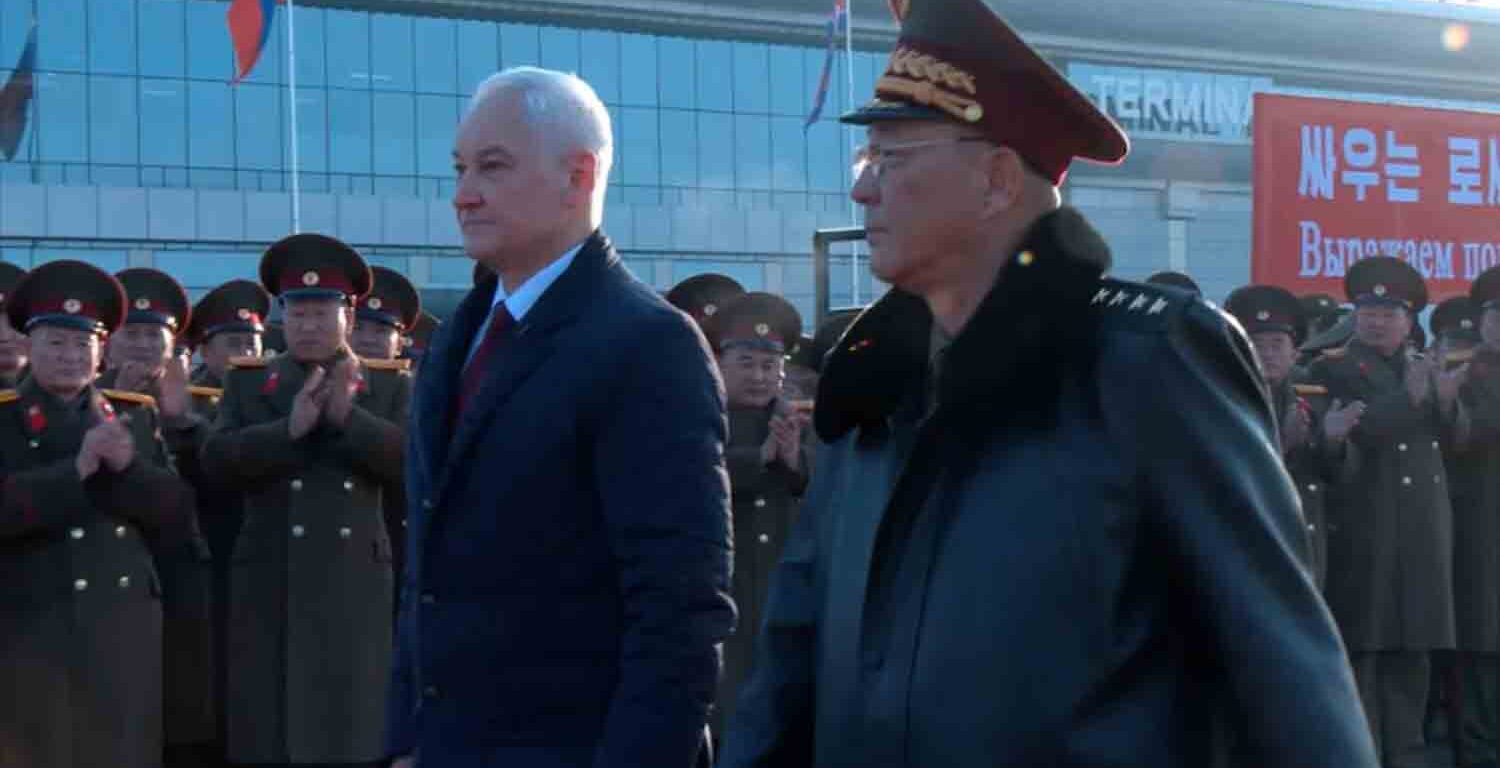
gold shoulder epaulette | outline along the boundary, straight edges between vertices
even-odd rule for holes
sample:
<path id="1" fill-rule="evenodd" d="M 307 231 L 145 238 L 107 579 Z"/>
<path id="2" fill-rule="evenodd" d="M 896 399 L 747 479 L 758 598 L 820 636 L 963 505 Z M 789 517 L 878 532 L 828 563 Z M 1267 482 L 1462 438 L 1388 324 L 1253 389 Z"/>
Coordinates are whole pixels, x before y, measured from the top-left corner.
<path id="1" fill-rule="evenodd" d="M 137 404 L 155 407 L 156 403 L 155 399 L 150 395 L 122 390 L 112 389 L 101 389 L 103 395 L 112 400 L 116 400 L 136 403 Z"/>
<path id="2" fill-rule="evenodd" d="M 1445 365 L 1459 365 L 1471 361 L 1475 356 L 1475 351 L 1471 349 L 1457 350 L 1447 353 L 1444 357 L 1443 361 Z"/>
<path id="3" fill-rule="evenodd" d="M 1346 348 L 1334 348 L 1332 349 L 1324 350 L 1321 355 L 1322 357 L 1334 360 L 1341 359 L 1346 356 L 1347 352 Z"/>
<path id="4" fill-rule="evenodd" d="M 1303 396 L 1319 396 L 1328 394 L 1327 386 L 1306 384 L 1296 384 L 1292 386 L 1296 395 Z"/>
<path id="5" fill-rule="evenodd" d="M 200 397 L 218 398 L 223 396 L 223 389 L 219 388 L 193 385 L 188 387 L 190 394 Z"/>
<path id="6" fill-rule="evenodd" d="M 0 390 L 0 404 L 15 402 L 19 399 L 19 393 L 15 390 L 9 389 L 7 390 Z"/>
<path id="7" fill-rule="evenodd" d="M 384 360 L 380 359 L 363 359 L 362 361 L 368 368 L 379 370 L 408 371 L 411 366 L 411 360 L 407 359 Z"/>
<path id="8" fill-rule="evenodd" d="M 265 358 L 261 357 L 247 356 L 236 356 L 229 359 L 229 366 L 236 368 L 262 368 L 266 367 L 269 361 Z"/>

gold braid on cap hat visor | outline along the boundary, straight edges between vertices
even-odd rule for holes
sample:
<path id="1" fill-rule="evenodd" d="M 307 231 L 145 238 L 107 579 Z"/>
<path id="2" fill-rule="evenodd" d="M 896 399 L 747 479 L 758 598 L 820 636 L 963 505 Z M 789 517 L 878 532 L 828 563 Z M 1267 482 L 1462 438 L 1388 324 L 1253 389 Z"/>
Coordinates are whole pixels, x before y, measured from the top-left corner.
<path id="1" fill-rule="evenodd" d="M 982 118 L 984 110 L 977 100 L 968 97 L 977 94 L 975 79 L 971 74 L 933 56 L 901 46 L 892 53 L 886 72 L 876 83 L 876 94 L 902 97 L 923 105 L 939 109 L 962 121 L 972 123 Z"/>

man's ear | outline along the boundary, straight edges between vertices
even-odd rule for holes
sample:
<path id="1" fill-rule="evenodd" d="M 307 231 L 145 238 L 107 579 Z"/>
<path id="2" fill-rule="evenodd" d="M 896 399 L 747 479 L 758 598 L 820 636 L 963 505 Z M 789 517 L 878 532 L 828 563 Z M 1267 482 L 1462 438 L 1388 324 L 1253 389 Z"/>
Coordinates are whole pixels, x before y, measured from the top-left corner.
<path id="1" fill-rule="evenodd" d="M 1023 201 L 1030 171 L 1024 160 L 1011 148 L 1000 146 L 987 151 L 982 162 L 985 173 L 986 193 L 984 212 L 988 217 L 1012 210 Z"/>
<path id="2" fill-rule="evenodd" d="M 596 189 L 604 181 L 598 178 L 598 173 L 600 158 L 593 152 L 579 150 L 568 155 L 566 161 L 568 178 L 564 201 L 574 208 L 590 205 Z"/>

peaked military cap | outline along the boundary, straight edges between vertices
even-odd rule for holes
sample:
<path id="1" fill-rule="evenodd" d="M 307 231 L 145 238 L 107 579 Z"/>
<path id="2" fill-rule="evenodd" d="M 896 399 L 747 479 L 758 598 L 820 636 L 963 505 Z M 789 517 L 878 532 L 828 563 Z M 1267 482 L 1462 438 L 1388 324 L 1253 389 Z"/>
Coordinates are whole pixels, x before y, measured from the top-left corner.
<path id="1" fill-rule="evenodd" d="M 4 307 L 13 327 L 28 332 L 39 325 L 53 325 L 106 335 L 116 330 L 126 321 L 126 301 L 124 289 L 116 278 L 92 265 L 81 261 L 61 260 L 46 263 L 32 270 L 16 285 Z"/>
<path id="2" fill-rule="evenodd" d="M 725 275 L 714 273 L 695 275 L 680 282 L 666 293 L 667 301 L 682 311 L 692 316 L 701 326 L 735 298 L 745 295 L 746 291 L 740 283 Z"/>
<path id="3" fill-rule="evenodd" d="M 715 352 L 720 353 L 732 348 L 743 346 L 764 351 L 785 354 L 793 352 L 801 337 L 801 318 L 796 309 L 783 298 L 769 293 L 751 292 L 735 298 L 705 322 L 705 332 Z"/>
<path id="4" fill-rule="evenodd" d="M 336 238 L 314 233 L 301 233 L 284 238 L 271 246 L 262 257 L 259 272 L 262 285 L 273 295 L 286 299 L 358 299 L 370 291 L 372 280 L 370 269 L 356 250 Z"/>
<path id="5" fill-rule="evenodd" d="M 1469 296 L 1476 313 L 1487 310 L 1500 309 L 1500 267 L 1492 267 L 1482 272 L 1472 285 Z"/>
<path id="6" fill-rule="evenodd" d="M 1456 296 L 1439 303 L 1434 309 L 1429 321 L 1432 336 L 1440 340 L 1446 338 L 1478 342 L 1479 338 L 1479 317 L 1480 311 L 1477 304 L 1468 296 Z"/>
<path id="7" fill-rule="evenodd" d="M 411 328 L 402 338 L 403 354 L 412 357 L 419 357 L 424 354 L 429 344 L 432 335 L 440 324 L 439 318 L 423 309 L 418 315 Z"/>
<path id="8" fill-rule="evenodd" d="M 1292 293 L 1280 287 L 1265 285 L 1252 285 L 1235 289 L 1226 302 L 1225 309 L 1238 320 L 1247 333 L 1282 332 L 1290 335 L 1295 345 L 1299 344 L 1306 338 L 1307 324 L 1302 304 Z"/>
<path id="9" fill-rule="evenodd" d="M 1375 305 L 1400 306 L 1414 314 L 1421 311 L 1427 304 L 1427 290 L 1421 275 L 1409 264 L 1403 260 L 1391 257 L 1372 257 L 1358 261 L 1347 271 L 1344 281 L 1345 290 L 1349 300 L 1358 306 Z"/>
<path id="10" fill-rule="evenodd" d="M 1174 271 L 1161 271 L 1147 278 L 1146 283 L 1157 285 L 1164 285 L 1177 288 L 1201 295 L 1201 290 L 1198 284 L 1189 276 L 1183 273 Z"/>
<path id="11" fill-rule="evenodd" d="M 264 323 L 270 311 L 271 298 L 269 293 L 257 283 L 242 279 L 230 281 L 210 291 L 195 305 L 186 335 L 193 346 L 198 346 L 216 334 L 222 332 L 237 332 L 264 333 Z"/>
<path id="12" fill-rule="evenodd" d="M 402 274 L 386 267 L 376 266 L 371 269 L 373 280 L 371 290 L 356 303 L 358 318 L 388 325 L 403 331 L 412 327 L 421 311 L 420 296 L 413 284 Z"/>
<path id="13" fill-rule="evenodd" d="M 1075 157 L 1107 163 L 1120 163 L 1130 150 L 1124 131 L 1028 44 L 981 0 L 891 0 L 892 9 L 902 29 L 884 74 L 876 82 L 874 100 L 842 118 L 847 123 L 866 125 L 885 120 L 940 119 L 974 127 L 992 142 L 1011 148 L 1055 185 L 1060 184 Z"/>
<path id="14" fill-rule="evenodd" d="M 126 324 L 140 324 L 164 326 L 175 334 L 187 328 L 191 320 L 192 311 L 190 301 L 185 290 L 173 277 L 156 269 L 146 268 L 132 268 L 116 273 L 116 278 L 126 291 L 127 307 Z"/>
<path id="15" fill-rule="evenodd" d="M 13 291 L 15 287 L 28 272 L 11 262 L 0 262 L 0 305 L 2 305 Z"/>

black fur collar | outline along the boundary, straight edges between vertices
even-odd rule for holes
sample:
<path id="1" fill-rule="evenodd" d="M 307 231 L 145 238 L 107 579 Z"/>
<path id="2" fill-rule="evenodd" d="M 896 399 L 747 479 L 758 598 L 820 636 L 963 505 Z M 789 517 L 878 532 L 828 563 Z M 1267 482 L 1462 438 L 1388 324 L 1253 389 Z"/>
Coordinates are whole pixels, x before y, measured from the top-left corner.
<path id="1" fill-rule="evenodd" d="M 1097 351 L 1097 317 L 1089 305 L 1110 259 L 1107 245 L 1076 210 L 1064 207 L 1039 219 L 1012 258 L 1002 276 L 948 350 L 939 385 L 939 418 L 944 429 L 976 440 L 1001 429 L 1044 429 L 1055 422 L 1057 403 L 1064 377 L 1090 375 Z M 860 315 L 828 358 L 819 389 L 815 426 L 824 441 L 835 441 L 859 426 L 878 431 L 902 404 L 921 392 L 926 378 L 932 318 L 924 300 L 895 289 Z"/>

